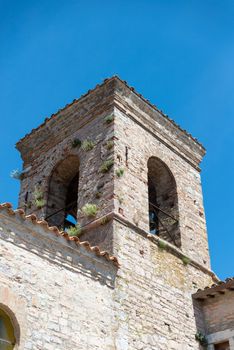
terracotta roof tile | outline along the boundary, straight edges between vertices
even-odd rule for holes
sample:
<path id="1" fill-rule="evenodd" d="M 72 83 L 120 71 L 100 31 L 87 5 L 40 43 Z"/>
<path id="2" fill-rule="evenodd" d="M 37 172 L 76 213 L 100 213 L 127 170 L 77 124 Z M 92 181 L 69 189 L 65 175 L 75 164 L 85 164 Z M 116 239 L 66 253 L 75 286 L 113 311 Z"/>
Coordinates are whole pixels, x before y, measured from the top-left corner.
<path id="1" fill-rule="evenodd" d="M 0 205 L 0 211 L 2 210 L 6 211 L 8 215 L 16 215 L 20 216 L 23 220 L 27 220 L 32 222 L 33 224 L 41 226 L 45 231 L 49 231 L 57 236 L 61 236 L 68 241 L 74 241 L 77 246 L 81 246 L 93 253 L 98 257 L 102 257 L 111 262 L 116 266 L 118 267 L 120 266 L 117 258 L 113 256 L 110 256 L 108 252 L 107 251 L 103 251 L 101 252 L 99 247 L 98 246 L 94 246 L 92 247 L 88 241 L 86 241 L 80 242 L 79 238 L 77 237 L 70 237 L 67 232 L 58 230 L 58 227 L 54 226 L 49 226 L 47 221 L 43 220 L 39 220 L 35 214 L 27 215 L 26 217 L 24 210 L 22 209 L 18 209 L 14 210 L 12 209 L 12 205 L 9 203 L 3 203 L 1 204 Z"/>
<path id="2" fill-rule="evenodd" d="M 207 286 L 203 289 L 198 289 L 197 291 L 193 296 L 195 299 L 202 300 L 206 299 L 208 297 L 214 297 L 216 293 L 217 294 L 224 294 L 224 291 L 227 290 L 234 290 L 234 277 L 230 277 L 232 278 L 228 278 L 223 281 L 218 281 L 217 283 L 213 284 L 209 287 L 210 286 Z"/>

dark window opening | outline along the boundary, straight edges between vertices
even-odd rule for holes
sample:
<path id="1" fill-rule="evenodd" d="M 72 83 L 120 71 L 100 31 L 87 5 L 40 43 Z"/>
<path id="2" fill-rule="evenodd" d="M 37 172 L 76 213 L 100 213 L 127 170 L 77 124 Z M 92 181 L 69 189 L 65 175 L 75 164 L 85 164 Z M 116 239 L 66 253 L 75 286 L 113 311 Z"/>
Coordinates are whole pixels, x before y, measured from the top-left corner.
<path id="1" fill-rule="evenodd" d="M 25 203 L 29 202 L 28 201 L 28 192 L 26 192 L 25 197 Z"/>
<path id="2" fill-rule="evenodd" d="M 14 328 L 12 324 L 12 322 L 10 318 L 4 311 L 0 309 L 0 349 L 5 350 L 11 350 L 13 349 L 16 342 L 14 332 Z"/>
<path id="3" fill-rule="evenodd" d="M 230 350 L 230 346 L 229 341 L 227 341 L 217 344 L 214 345 L 214 349 L 217 350 Z"/>
<path id="4" fill-rule="evenodd" d="M 77 225 L 77 221 L 76 217 L 73 216 L 69 214 L 68 213 L 65 217 L 64 229 L 65 229 L 72 226 L 73 227 L 75 227 L 76 223 Z"/>
<path id="5" fill-rule="evenodd" d="M 78 158 L 74 156 L 70 156 L 58 164 L 53 171 L 50 179 L 49 188 L 46 219 L 50 225 L 54 225 L 64 230 L 71 226 L 75 226 L 77 222 L 77 208 L 78 198 L 79 176 L 79 163 Z"/>
<path id="6" fill-rule="evenodd" d="M 65 229 L 71 226 L 75 226 L 77 222 L 77 210 L 78 194 L 79 174 L 77 174 L 71 181 L 69 185 L 68 184 L 66 199 L 65 211 L 64 216 L 65 214 L 64 223 L 64 229 Z"/>
<path id="7" fill-rule="evenodd" d="M 180 247 L 180 236 L 178 218 L 178 203 L 176 185 L 174 177 L 167 166 L 159 159 L 155 157 L 151 157 L 148 162 L 148 190 L 149 212 L 149 227 L 150 233 L 155 234 L 164 239 Z"/>
<path id="8" fill-rule="evenodd" d="M 157 234 L 159 231 L 158 211 L 158 207 L 156 190 L 154 185 L 153 182 L 149 176 L 148 178 L 148 187 L 149 205 L 149 217 L 150 229 L 150 233 Z"/>

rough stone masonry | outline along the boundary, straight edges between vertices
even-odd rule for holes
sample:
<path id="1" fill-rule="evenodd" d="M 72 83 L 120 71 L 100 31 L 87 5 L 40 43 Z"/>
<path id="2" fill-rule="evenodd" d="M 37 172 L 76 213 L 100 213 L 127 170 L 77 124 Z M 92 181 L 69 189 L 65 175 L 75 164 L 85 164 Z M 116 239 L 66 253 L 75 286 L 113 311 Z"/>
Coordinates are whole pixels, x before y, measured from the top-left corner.
<path id="1" fill-rule="evenodd" d="M 16 344 L 14 349 L 69 350 L 73 349 L 120 350 L 174 350 L 201 349 L 201 344 L 195 338 L 197 331 L 207 332 L 203 321 L 199 323 L 203 313 L 191 296 L 195 292 L 218 281 L 210 266 L 199 166 L 205 151 L 200 143 L 117 77 L 113 77 L 57 112 L 17 143 L 23 162 L 18 210 L 14 212 L 8 204 L 0 206 L 0 235 L 1 241 L 0 262 L 0 305 L 10 316 L 15 328 Z M 79 238 L 69 236 L 66 226 L 71 217 L 80 224 Z"/>

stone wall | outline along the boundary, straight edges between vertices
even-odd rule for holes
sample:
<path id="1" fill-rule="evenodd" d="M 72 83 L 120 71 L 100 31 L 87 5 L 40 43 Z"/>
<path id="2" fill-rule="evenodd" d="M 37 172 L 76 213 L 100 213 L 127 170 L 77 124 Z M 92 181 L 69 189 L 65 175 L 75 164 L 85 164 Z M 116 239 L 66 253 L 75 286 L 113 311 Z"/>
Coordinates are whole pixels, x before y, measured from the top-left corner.
<path id="1" fill-rule="evenodd" d="M 206 333 L 210 334 L 231 329 L 234 330 L 234 295 L 233 291 L 226 290 L 224 294 L 215 294 L 215 296 L 210 298 L 206 298 L 205 300 L 201 302 L 201 305 L 204 317 Z"/>
<path id="2" fill-rule="evenodd" d="M 166 249 L 159 248 L 155 241 L 148 238 L 143 234 L 120 223 L 115 221 L 114 229 L 117 234 L 115 234 L 115 246 L 121 266 L 116 280 L 115 295 L 117 314 L 121 310 L 121 317 L 116 320 L 118 326 L 117 331 L 117 339 L 121 340 L 123 345 L 120 349 L 129 350 L 150 350 L 154 349 L 161 350 L 176 350 L 199 349 L 199 345 L 195 339 L 195 335 L 197 331 L 191 294 L 195 292 L 198 288 L 202 288 L 212 283 L 212 275 L 192 265 L 184 265 L 182 258 L 171 252 Z"/>
<path id="3" fill-rule="evenodd" d="M 205 337 L 208 345 L 206 349 L 211 350 L 219 349 L 225 350 L 227 349 L 234 350 L 234 311 L 233 303 L 234 305 L 233 286 L 233 279 L 230 278 L 223 282 L 219 282 L 218 284 L 214 284 L 209 288 L 197 291 L 193 296 L 195 313 L 197 328 Z"/>
<path id="4" fill-rule="evenodd" d="M 16 335 L 18 342 L 16 349 L 25 350 L 94 349 L 114 349 L 113 321 L 114 317 L 112 296 L 117 269 L 110 260 L 109 263 L 105 258 L 97 257 L 94 252 L 88 250 L 83 246 L 76 246 L 75 242 L 67 241 L 63 236 L 58 236 L 52 231 L 48 231 L 42 226 L 23 219 L 18 214 L 10 216 L 1 210 L 0 217 L 0 242 L 1 246 L 0 255 L 0 307 L 7 307 L 19 326 L 19 330 Z"/>
<path id="5" fill-rule="evenodd" d="M 78 221 L 84 226 L 91 220 L 82 215 L 81 210 L 85 203 L 97 204 L 98 210 L 97 219 L 113 211 L 120 213 L 129 220 L 145 230 L 149 230 L 148 201 L 148 173 L 147 164 L 150 157 L 157 158 L 168 167 L 175 181 L 177 191 L 178 203 L 176 198 L 175 211 L 170 212 L 180 221 L 172 231 L 176 231 L 176 241 L 184 252 L 209 268 L 210 265 L 199 169 L 199 164 L 204 154 L 204 149 L 198 142 L 131 89 L 116 77 L 110 79 L 53 116 L 17 144 L 23 158 L 25 172 L 22 179 L 19 206 L 24 208 L 27 213 L 35 212 L 44 218 L 54 210 L 58 210 L 55 202 L 49 194 L 51 175 L 61 161 L 69 157 L 77 157 L 79 165 Z M 84 235 L 81 239 L 88 239 L 94 244 L 98 244 L 104 249 L 113 251 L 112 240 L 113 232 L 109 232 L 109 241 L 102 228 L 97 241 L 96 231 Z M 37 209 L 33 203 L 33 193 L 36 186 L 40 186 L 46 205 L 43 209 Z M 77 138 L 83 141 L 88 139 L 94 142 L 93 150 L 85 151 L 80 147 L 73 148 L 72 143 Z M 108 159 L 114 159 L 114 166 L 104 174 L 99 169 Z M 54 219 L 48 219 L 52 225 L 60 224 L 55 215 Z M 106 116 L 113 115 L 114 120 L 109 123 L 105 121 Z M 120 177 L 115 173 L 123 169 L 124 175 Z M 109 148 L 109 143 L 113 141 L 113 147 Z M 27 203 L 24 202 L 27 193 Z M 62 206 L 61 200 L 58 206 Z M 168 210 L 168 204 L 164 207 Z"/>
<path id="6" fill-rule="evenodd" d="M 152 240 L 139 230 L 135 230 L 119 219 L 114 218 L 115 246 L 121 268 L 116 268 L 113 263 L 95 255 L 96 247 L 93 251 L 65 239 L 51 230 L 46 231 L 42 225 L 16 214 L 14 215 L 1 211 L 0 216 L 1 261 L 0 278 L 0 303 L 9 308 L 19 324 L 20 333 L 18 349 L 46 349 L 50 350 L 68 349 L 131 350 L 159 350 L 200 349 L 195 339 L 196 325 L 191 294 L 196 290 L 212 283 L 212 274 L 192 264 L 184 265 L 181 254 L 168 248 L 163 249 L 158 247 L 156 238 Z"/>
<path id="7" fill-rule="evenodd" d="M 200 178 L 199 164 L 204 154 L 204 149 L 196 140 L 117 78 L 112 78 L 52 117 L 17 144 L 24 161 L 25 172 L 23 176 L 19 203 L 28 213 L 35 212 L 45 217 L 54 204 L 54 200 L 47 201 L 50 188 L 51 175 L 61 161 L 74 155 L 79 161 L 78 221 L 86 228 L 80 239 L 113 252 L 121 263 L 119 271 L 90 255 L 84 257 L 84 251 L 71 250 L 68 243 L 52 242 L 39 229 L 25 227 L 25 223 L 15 223 L 12 228 L 12 220 L 4 221 L 2 235 L 4 251 L 3 266 L 12 271 L 9 277 L 3 271 L 2 276 L 17 298 L 22 295 L 24 301 L 26 322 L 25 349 L 75 349 L 78 345 L 80 349 L 121 350 L 197 350 L 200 345 L 194 340 L 197 329 L 194 314 L 195 310 L 191 295 L 198 289 L 210 285 L 215 277 L 209 270 L 210 265 Z M 166 206 L 178 220 L 178 238 L 173 245 L 149 234 L 148 175 L 147 163 L 150 157 L 155 157 L 167 168 L 175 184 L 173 188 L 173 203 L 168 201 Z M 29 203 L 33 198 L 33 192 L 36 185 L 41 187 L 46 204 L 40 211 L 24 202 L 27 191 Z M 91 221 L 82 215 L 81 209 L 86 202 L 98 205 L 98 213 Z M 88 139 L 94 142 L 92 150 L 85 150 L 80 147 L 73 147 L 72 142 L 77 138 L 83 141 Z M 106 173 L 99 170 L 107 159 L 114 159 L 114 164 Z M 113 120 L 106 121 L 106 116 L 113 116 Z M 107 214 L 109 222 L 102 219 Z M 165 196 L 162 190 L 159 195 Z M 107 145 L 111 140 L 112 146 Z M 49 347 L 50 340 L 53 345 Z"/>
<path id="8" fill-rule="evenodd" d="M 74 169 L 79 171 L 78 208 L 78 218 L 81 225 L 85 225 L 94 218 L 84 217 L 81 212 L 81 208 L 86 204 L 96 204 L 98 208 L 98 213 L 97 217 L 101 217 L 109 212 L 113 211 L 113 169 L 104 173 L 100 169 L 104 162 L 109 159 L 113 159 L 114 147 L 113 149 L 114 127 L 113 122 L 109 123 L 105 121 L 106 117 L 112 114 L 113 108 L 110 102 L 110 97 L 113 93 L 112 88 L 113 83 L 102 89 L 98 88 L 95 94 L 89 96 L 76 105 L 68 107 L 63 111 L 58 113 L 55 119 L 51 119 L 44 125 L 18 144 L 24 163 L 24 169 L 27 169 L 24 174 L 21 183 L 21 189 L 19 199 L 19 207 L 24 209 L 27 214 L 35 213 L 40 217 L 45 218 L 65 206 L 63 202 L 63 198 L 67 189 L 63 183 L 63 179 L 70 179 L 70 175 Z M 36 187 L 39 187 L 46 204 L 42 209 L 38 209 L 34 204 L 34 193 Z M 90 140 L 93 144 L 93 148 L 89 150 L 84 150 L 81 146 L 73 147 L 73 141 L 77 139 L 83 141 Z M 61 163 L 66 163 L 62 170 L 63 174 L 59 177 L 59 181 L 54 181 L 51 187 L 52 174 L 58 170 Z M 59 216 L 63 216 L 63 210 L 60 213 L 48 219 L 49 224 L 59 226 L 61 221 Z M 66 160 L 77 158 L 77 162 Z M 50 190 L 53 190 L 53 195 L 50 195 Z M 106 246 L 111 249 L 110 244 Z M 27 195 L 27 201 L 24 200 Z M 58 194 L 57 199 L 55 195 Z"/>
<path id="9" fill-rule="evenodd" d="M 136 102 L 126 98 L 127 93 L 121 85 L 122 90 L 118 91 L 121 96 L 118 101 L 118 105 L 115 109 L 115 135 L 117 139 L 115 147 L 115 167 L 124 167 L 125 173 L 121 179 L 115 178 L 115 192 L 116 200 L 115 205 L 118 213 L 118 207 L 122 207 L 122 211 L 127 218 L 138 226 L 149 231 L 148 200 L 148 171 L 147 164 L 150 157 L 156 157 L 166 165 L 170 170 L 175 180 L 177 189 L 179 225 L 181 245 L 181 249 L 191 257 L 209 268 L 210 263 L 207 239 L 206 226 L 202 194 L 201 182 L 199 170 L 191 163 L 188 158 L 183 157 L 182 149 L 179 154 L 177 149 L 170 145 L 177 143 L 177 147 L 181 147 L 180 146 L 176 133 L 170 135 L 170 142 L 161 141 L 157 135 L 157 130 L 162 128 L 155 117 L 153 125 L 149 124 L 149 114 L 149 110 L 145 111 L 142 105 L 140 109 Z M 194 156 L 199 157 L 198 152 L 194 149 Z M 119 204 L 118 198 L 122 198 L 122 205 Z M 171 129 L 164 129 L 163 131 L 169 133 Z M 127 151 L 127 162 L 126 159 L 126 149 Z M 191 150 L 193 145 L 191 141 Z"/>

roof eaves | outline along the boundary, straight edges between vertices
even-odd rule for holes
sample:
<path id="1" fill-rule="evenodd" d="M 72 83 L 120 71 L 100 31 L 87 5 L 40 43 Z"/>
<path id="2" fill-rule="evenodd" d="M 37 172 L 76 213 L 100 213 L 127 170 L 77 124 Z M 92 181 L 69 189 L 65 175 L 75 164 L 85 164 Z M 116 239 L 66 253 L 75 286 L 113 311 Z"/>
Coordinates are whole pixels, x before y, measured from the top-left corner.
<path id="1" fill-rule="evenodd" d="M 78 237 L 74 236 L 75 237 L 70 237 L 67 232 L 58 230 L 58 227 L 54 226 L 49 226 L 47 221 L 43 220 L 39 220 L 35 214 L 27 215 L 25 215 L 25 213 L 23 209 L 18 209 L 14 210 L 12 209 L 12 205 L 9 203 L 4 203 L 0 204 L 0 211 L 3 210 L 10 216 L 14 216 L 18 214 L 21 218 L 21 219 L 29 221 L 36 225 L 40 226 L 41 227 L 46 231 L 50 233 L 52 233 L 58 236 L 61 236 L 68 241 L 74 241 L 77 246 L 79 246 L 83 247 L 87 250 L 94 253 L 95 255 L 99 257 L 103 257 L 108 261 L 112 262 L 116 267 L 119 267 L 120 265 L 118 260 L 116 256 L 112 256 L 106 251 L 101 251 L 99 247 L 97 246 L 91 246 L 89 242 L 85 241 L 81 242 Z"/>
<path id="2" fill-rule="evenodd" d="M 225 290 L 234 290 L 234 277 L 230 278 L 228 278 L 223 281 L 219 281 L 216 283 L 210 286 L 211 287 L 208 286 L 203 289 L 198 289 L 196 293 L 193 294 L 193 298 L 195 299 L 202 300 L 206 299 L 208 297 L 214 297 L 216 293 L 217 294 L 223 294 L 225 293 L 221 293 Z"/>
<path id="3" fill-rule="evenodd" d="M 42 127 L 50 120 L 56 118 L 56 117 L 59 113 L 72 106 L 76 103 L 82 99 L 86 97 L 96 90 L 98 88 L 104 85 L 112 80 L 117 79 L 129 89 L 137 96 L 141 99 L 162 116 L 165 118 L 172 124 L 182 132 L 184 133 L 202 148 L 205 154 L 205 149 L 203 145 L 186 130 L 182 128 L 172 119 L 161 110 L 158 109 L 157 106 L 152 103 L 148 100 L 142 95 L 136 91 L 134 87 L 132 87 L 125 81 L 116 75 L 112 76 L 112 77 L 104 79 L 104 80 L 101 84 L 97 84 L 93 89 L 88 90 L 85 94 L 81 95 L 78 99 L 74 99 L 71 103 L 67 104 L 49 117 L 45 118 L 43 123 L 41 124 L 36 128 L 32 129 L 32 131 L 19 140 L 16 145 L 19 146 L 21 142 L 22 142 L 32 134 L 38 130 Z"/>

